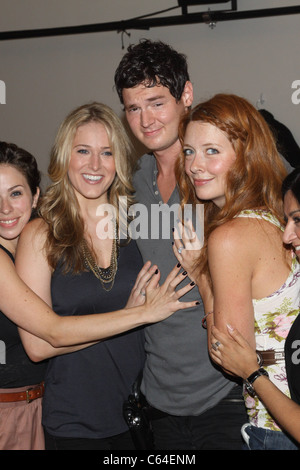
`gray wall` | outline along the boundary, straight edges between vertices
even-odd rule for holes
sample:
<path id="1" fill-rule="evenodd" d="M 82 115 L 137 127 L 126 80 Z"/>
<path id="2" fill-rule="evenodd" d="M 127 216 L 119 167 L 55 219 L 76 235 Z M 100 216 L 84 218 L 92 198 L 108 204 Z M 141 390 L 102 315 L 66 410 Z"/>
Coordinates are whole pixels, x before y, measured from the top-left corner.
<path id="1" fill-rule="evenodd" d="M 50 149 L 59 124 L 68 112 L 75 107 L 91 100 L 103 101 L 122 116 L 122 111 L 117 95 L 113 88 L 113 77 L 115 69 L 123 54 L 121 35 L 114 31 L 79 35 L 18 40 L 0 41 L 0 79 L 5 85 L 5 104 L 0 104 L 0 139 L 14 142 L 30 151 L 37 157 L 41 169 L 46 175 Z M 130 38 L 125 33 L 123 37 L 125 48 L 143 37 L 165 41 L 188 56 L 191 77 L 195 91 L 195 103 L 217 92 L 232 92 L 244 96 L 256 105 L 262 96 L 264 102 L 263 107 L 271 112 L 292 131 L 300 145 L 300 104 L 292 103 L 292 93 L 300 100 L 300 94 L 292 86 L 293 82 L 300 80 L 299 60 L 300 40 L 300 14 L 277 17 L 221 22 L 212 29 L 206 24 L 160 27 L 156 27 L 146 31 L 130 30 Z M 100 23 L 123 20 L 177 6 L 177 0 L 93 0 L 0 0 L 0 31 L 18 30 Z M 238 0 L 238 10 L 245 10 L 300 5 L 300 0 Z M 189 8 L 190 12 L 206 10 L 209 6 Z M 158 16 L 181 14 L 180 8 Z"/>

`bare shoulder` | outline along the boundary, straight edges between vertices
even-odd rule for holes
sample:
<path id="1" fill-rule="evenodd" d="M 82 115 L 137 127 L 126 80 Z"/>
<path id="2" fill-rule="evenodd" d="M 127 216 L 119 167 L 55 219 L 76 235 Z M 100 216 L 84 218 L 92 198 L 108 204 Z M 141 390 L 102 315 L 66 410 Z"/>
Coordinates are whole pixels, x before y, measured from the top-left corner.
<path id="1" fill-rule="evenodd" d="M 270 236 L 274 234 L 281 236 L 281 232 L 280 229 L 270 222 L 261 219 L 251 218 L 244 218 L 236 218 L 216 228 L 211 234 L 208 241 L 209 247 L 234 248 L 238 248 L 243 244 L 244 247 L 251 246 L 249 247 L 257 246 L 258 241 L 263 241 L 266 237 L 266 235 Z"/>
<path id="2" fill-rule="evenodd" d="M 26 283 L 30 287 L 41 297 L 48 302 L 48 295 L 46 298 L 45 290 L 46 290 L 45 286 L 50 287 L 47 283 L 50 275 L 50 269 L 48 264 L 45 244 L 47 232 L 47 224 L 41 219 L 34 219 L 33 221 L 29 222 L 22 232 L 18 242 L 15 263 L 17 273 Z"/>
<path id="3" fill-rule="evenodd" d="M 19 239 L 18 248 L 22 245 L 30 245 L 33 247 L 39 247 L 43 245 L 46 239 L 48 226 L 42 218 L 38 218 L 31 221 L 26 225 L 21 234 Z"/>
<path id="4" fill-rule="evenodd" d="M 227 248 L 231 246 L 233 247 L 241 242 L 247 235 L 248 239 L 249 230 L 252 230 L 253 228 L 252 220 L 248 219 L 241 219 L 237 218 L 223 224 L 218 227 L 210 234 L 208 242 L 209 247 L 214 247 Z"/>
<path id="5" fill-rule="evenodd" d="M 208 241 L 208 252 L 209 260 L 219 264 L 234 263 L 242 267 L 248 264 L 248 268 L 253 270 L 257 265 L 257 259 L 269 256 L 271 250 L 282 251 L 282 234 L 279 228 L 267 221 L 253 218 L 236 218 L 216 228 L 211 234 Z"/>
<path id="6" fill-rule="evenodd" d="M 33 232 L 41 233 L 46 231 L 48 226 L 47 225 L 45 221 L 41 218 L 36 218 L 27 223 L 22 233 L 28 232 L 35 233 Z"/>

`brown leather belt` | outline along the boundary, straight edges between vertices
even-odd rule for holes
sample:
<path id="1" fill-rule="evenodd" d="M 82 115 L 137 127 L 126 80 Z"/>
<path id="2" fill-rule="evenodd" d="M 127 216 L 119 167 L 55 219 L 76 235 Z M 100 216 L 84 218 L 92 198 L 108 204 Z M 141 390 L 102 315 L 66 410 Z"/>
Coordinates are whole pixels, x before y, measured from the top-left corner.
<path id="1" fill-rule="evenodd" d="M 26 389 L 27 390 L 17 392 L 1 393 L 0 394 L 0 402 L 12 402 L 25 401 L 29 403 L 36 399 L 41 398 L 44 394 L 44 382 L 42 382 L 42 383 L 34 387 Z"/>
<path id="2" fill-rule="evenodd" d="M 256 352 L 258 356 L 260 365 L 265 366 L 271 365 L 279 363 L 284 362 L 285 358 L 285 355 L 284 350 L 273 350 L 259 351 L 257 350 Z"/>

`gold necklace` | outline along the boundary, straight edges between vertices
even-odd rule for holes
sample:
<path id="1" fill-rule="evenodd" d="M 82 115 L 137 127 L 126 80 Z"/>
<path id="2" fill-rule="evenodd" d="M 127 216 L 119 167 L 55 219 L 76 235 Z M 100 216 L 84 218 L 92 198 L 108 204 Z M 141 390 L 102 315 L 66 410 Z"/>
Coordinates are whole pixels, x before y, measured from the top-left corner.
<path id="1" fill-rule="evenodd" d="M 84 263 L 87 269 L 93 272 L 93 273 L 100 281 L 103 289 L 107 292 L 111 290 L 114 284 L 116 273 L 117 273 L 118 265 L 119 247 L 117 234 L 117 230 L 116 230 L 113 238 L 112 249 L 110 264 L 109 268 L 102 268 L 98 266 L 91 254 L 87 244 L 86 240 L 83 240 L 82 247 Z M 109 284 L 109 286 L 106 285 Z"/>

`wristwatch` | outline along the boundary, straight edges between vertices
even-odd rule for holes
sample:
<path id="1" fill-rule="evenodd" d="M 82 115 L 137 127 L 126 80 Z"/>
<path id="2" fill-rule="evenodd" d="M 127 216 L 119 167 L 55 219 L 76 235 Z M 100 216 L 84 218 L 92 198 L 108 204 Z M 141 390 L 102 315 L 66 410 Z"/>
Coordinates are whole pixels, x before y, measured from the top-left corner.
<path id="1" fill-rule="evenodd" d="M 244 381 L 247 392 L 252 396 L 256 395 L 255 394 L 255 391 L 253 385 L 254 381 L 259 377 L 263 375 L 269 378 L 269 375 L 267 371 L 263 368 L 260 368 L 254 372 Z"/>

